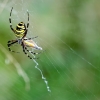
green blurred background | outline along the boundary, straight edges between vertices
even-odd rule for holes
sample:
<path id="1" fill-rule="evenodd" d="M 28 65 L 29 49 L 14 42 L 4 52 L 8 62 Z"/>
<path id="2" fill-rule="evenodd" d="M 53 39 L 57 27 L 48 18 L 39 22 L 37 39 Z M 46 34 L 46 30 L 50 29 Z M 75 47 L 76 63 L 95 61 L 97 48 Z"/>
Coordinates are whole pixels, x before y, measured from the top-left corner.
<path id="1" fill-rule="evenodd" d="M 100 25 L 100 0 L 18 0 L 0 0 L 0 100 L 58 100 L 100 100 Z M 12 14 L 12 22 L 14 27 L 21 21 L 27 22 L 27 9 L 30 14 L 30 24 L 28 33 L 26 37 L 31 37 L 38 36 L 38 38 L 34 40 L 37 44 L 46 51 L 39 55 L 39 59 L 35 61 L 37 61 L 39 65 L 38 67 L 41 69 L 48 82 L 51 92 L 47 92 L 46 86 L 43 80 L 42 80 L 40 72 L 35 68 L 35 63 L 26 56 L 22 51 L 21 46 L 17 45 L 11 47 L 16 51 L 20 51 L 20 54 L 13 53 L 8 51 L 7 45 L 7 41 L 15 39 L 15 34 L 11 30 L 9 26 L 9 18 L 10 12 L 12 7 L 14 7 Z M 25 87 L 28 83 L 30 79 L 30 90 L 25 89 Z M 24 73 L 24 77 L 19 76 L 20 72 L 22 76 Z"/>

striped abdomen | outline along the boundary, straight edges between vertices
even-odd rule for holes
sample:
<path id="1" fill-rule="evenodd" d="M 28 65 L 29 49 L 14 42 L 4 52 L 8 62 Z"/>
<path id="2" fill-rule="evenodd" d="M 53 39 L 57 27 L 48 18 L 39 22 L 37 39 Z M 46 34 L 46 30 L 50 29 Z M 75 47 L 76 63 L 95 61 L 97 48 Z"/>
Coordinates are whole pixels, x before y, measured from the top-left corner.
<path id="1" fill-rule="evenodd" d="M 26 31 L 26 27 L 24 23 L 22 22 L 21 22 L 16 26 L 15 33 L 15 34 L 17 38 L 21 38 L 25 36 Z"/>

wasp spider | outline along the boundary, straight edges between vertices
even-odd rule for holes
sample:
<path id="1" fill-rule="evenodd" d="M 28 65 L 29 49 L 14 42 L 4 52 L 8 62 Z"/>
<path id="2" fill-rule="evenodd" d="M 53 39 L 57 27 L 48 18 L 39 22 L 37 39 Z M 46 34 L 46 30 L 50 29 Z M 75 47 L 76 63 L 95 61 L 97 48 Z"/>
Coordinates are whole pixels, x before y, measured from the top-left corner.
<path id="1" fill-rule="evenodd" d="M 27 47 L 31 47 L 35 49 L 42 50 L 42 48 L 38 46 L 37 45 L 32 39 L 37 38 L 37 37 L 30 38 L 26 38 L 26 35 L 28 31 L 29 23 L 29 12 L 27 12 L 28 14 L 28 20 L 27 27 L 24 22 L 19 22 L 21 23 L 17 24 L 16 29 L 13 29 L 11 21 L 11 16 L 13 8 L 13 6 L 10 13 L 10 17 L 9 20 L 11 30 L 14 32 L 17 38 L 18 39 L 14 40 L 8 41 L 8 45 L 7 43 L 9 51 L 18 53 L 18 52 L 11 50 L 10 47 L 11 46 L 16 43 L 21 45 L 24 53 L 31 59 L 37 59 L 35 57 L 33 58 L 30 56 L 29 56 L 27 52 L 28 52 L 35 55 L 40 53 L 36 53 L 31 51 L 27 49 Z"/>

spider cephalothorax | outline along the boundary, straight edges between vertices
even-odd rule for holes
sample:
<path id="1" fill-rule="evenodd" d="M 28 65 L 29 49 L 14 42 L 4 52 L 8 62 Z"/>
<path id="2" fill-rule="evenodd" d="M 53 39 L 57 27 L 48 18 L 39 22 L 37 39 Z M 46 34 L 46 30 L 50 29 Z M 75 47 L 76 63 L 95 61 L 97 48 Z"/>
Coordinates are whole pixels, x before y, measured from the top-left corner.
<path id="1" fill-rule="evenodd" d="M 37 36 L 32 38 L 26 38 L 26 35 L 28 31 L 29 23 L 29 14 L 27 11 L 28 15 L 28 20 L 27 27 L 24 22 L 20 22 L 20 23 L 16 25 L 16 29 L 13 29 L 12 26 L 11 19 L 11 15 L 13 7 L 12 8 L 10 14 L 9 23 L 10 21 L 10 26 L 11 30 L 16 34 L 14 35 L 18 38 L 15 40 L 8 41 L 8 47 L 9 51 L 14 52 L 16 51 L 11 50 L 10 47 L 11 46 L 16 43 L 20 44 L 22 46 L 23 50 L 24 53 L 31 59 L 37 59 L 35 57 L 33 58 L 29 56 L 27 52 L 28 52 L 35 55 L 38 54 L 40 53 L 36 53 L 31 51 L 26 48 L 29 47 L 40 50 L 42 50 L 42 48 L 38 46 L 37 45 L 32 39 L 37 38 Z"/>

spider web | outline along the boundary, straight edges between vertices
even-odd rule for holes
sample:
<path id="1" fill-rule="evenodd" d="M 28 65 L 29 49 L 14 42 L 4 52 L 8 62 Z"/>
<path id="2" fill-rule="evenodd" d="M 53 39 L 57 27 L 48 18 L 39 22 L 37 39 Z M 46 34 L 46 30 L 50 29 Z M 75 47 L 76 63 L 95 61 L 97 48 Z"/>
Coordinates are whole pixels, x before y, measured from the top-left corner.
<path id="1" fill-rule="evenodd" d="M 100 80 L 99 71 L 100 73 L 99 64 L 99 26 L 98 28 L 99 23 L 98 22 L 100 15 L 98 12 L 99 11 L 95 12 L 95 11 L 100 8 L 95 8 L 98 3 L 99 2 L 94 2 L 92 1 L 88 2 L 84 1 L 76 2 L 67 0 L 63 1 L 57 0 L 28 0 L 30 1 L 23 0 L 19 0 L 19 2 L 16 0 L 4 0 L 6 1 L 0 4 L 6 4 L 6 6 L 3 5 L 4 9 L 1 14 L 6 11 L 8 15 L 4 17 L 5 21 L 4 22 L 9 26 L 9 22 L 7 22 L 9 17 L 9 14 L 12 7 L 14 8 L 12 14 L 12 23 L 14 28 L 18 23 L 22 21 L 26 23 L 27 23 L 27 10 L 29 11 L 30 21 L 29 29 L 27 35 L 28 38 L 38 36 L 38 38 L 34 39 L 38 46 L 42 47 L 45 51 L 41 54 L 39 56 L 38 54 L 39 58 L 38 60 L 33 60 L 33 63 L 31 60 L 27 60 L 28 58 L 21 51 L 20 55 L 10 53 L 17 59 L 17 60 L 21 65 L 23 69 L 27 74 L 27 75 L 30 80 L 30 89 L 31 93 L 29 94 L 24 91 L 23 95 L 27 98 L 35 98 L 36 100 L 43 99 L 47 99 L 49 96 L 49 99 L 60 100 L 99 100 L 99 92 Z M 45 87 L 43 81 L 39 81 L 41 80 L 39 74 L 41 74 L 43 79 L 46 84 L 47 90 L 52 92 L 48 93 L 45 89 Z M 11 30 L 8 35 L 11 39 L 15 38 L 15 37 Z M 18 92 L 22 93 L 22 88 L 18 88 L 14 95 Z M 22 51 L 21 47 L 20 46 L 17 50 Z M 22 55 L 21 59 L 19 61 L 18 57 Z M 35 51 L 33 48 L 32 51 L 36 52 L 40 52 L 39 51 Z M 34 70 L 35 67 L 38 71 Z M 12 93 L 13 89 L 9 92 Z M 34 55 L 30 55 L 33 56 L 34 58 Z M 14 48 L 16 48 L 15 45 Z M 7 29 L 10 30 L 9 28 Z"/>
<path id="2" fill-rule="evenodd" d="M 25 7 L 24 7 L 24 1 L 22 0 L 20 2 L 19 4 L 16 4 L 16 1 L 15 0 L 13 4 L 14 4 L 14 9 L 16 9 L 19 6 L 20 10 L 17 11 L 14 11 L 15 14 L 15 16 L 12 16 L 16 18 L 12 18 L 12 22 L 15 21 L 15 20 L 18 21 L 18 20 L 21 20 L 19 22 L 21 22 L 23 19 L 26 24 L 28 20 L 25 19 L 28 19 L 27 13 L 28 9 L 26 9 L 26 10 L 24 9 L 27 6 L 25 5 Z M 38 66 L 39 64 L 38 63 L 34 58 L 33 61 L 36 65 L 35 65 L 35 68 L 39 71 L 40 71 L 43 80 L 44 80 L 45 83 L 48 91 L 51 92 L 50 87 L 49 88 L 48 82 L 44 76 L 41 69 Z M 26 36 L 29 37 L 29 38 L 32 37 L 31 34 L 32 32 L 30 31 L 30 29 L 29 29 L 29 34 Z M 19 15 L 21 15 L 22 18 L 21 19 Z M 23 5 L 23 7 L 20 8 L 20 6 L 22 6 Z M 33 55 L 33 58 L 35 57 L 35 55 Z M 30 26 L 31 26 L 31 23 L 30 23 Z M 32 48 L 32 51 L 34 52 Z M 23 14 L 21 15 L 21 14 Z M 24 15 L 22 16 L 22 15 Z M 24 16 L 24 18 L 23 17 Z M 26 86 L 28 86 L 26 85 Z M 24 8 L 23 7 L 24 7 Z M 30 13 L 30 12 L 29 12 Z M 26 17 L 25 16 L 26 16 Z M 27 17 L 27 18 L 26 18 Z M 26 21 L 25 20 L 26 20 Z M 41 52 L 41 51 L 40 51 Z M 31 55 L 32 55 L 32 54 Z"/>

